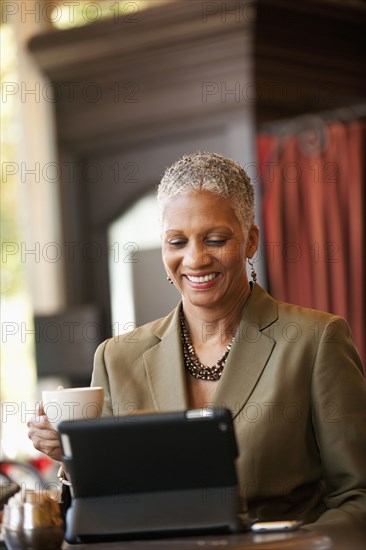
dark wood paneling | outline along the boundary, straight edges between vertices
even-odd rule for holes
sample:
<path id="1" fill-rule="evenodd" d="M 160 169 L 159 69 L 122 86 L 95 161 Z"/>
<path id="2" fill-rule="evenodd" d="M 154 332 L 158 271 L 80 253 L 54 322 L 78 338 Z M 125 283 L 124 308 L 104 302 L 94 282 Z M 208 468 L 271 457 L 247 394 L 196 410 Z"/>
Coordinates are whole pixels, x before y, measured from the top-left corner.
<path id="1" fill-rule="evenodd" d="M 256 104 L 259 123 L 278 118 L 287 118 L 308 112 L 322 111 L 359 103 L 365 97 L 365 68 L 366 3 L 360 2 L 345 2 L 330 0 L 308 0 L 304 2 L 294 2 L 290 0 L 258 0 L 255 47 L 255 76 L 258 93 L 258 100 Z"/>

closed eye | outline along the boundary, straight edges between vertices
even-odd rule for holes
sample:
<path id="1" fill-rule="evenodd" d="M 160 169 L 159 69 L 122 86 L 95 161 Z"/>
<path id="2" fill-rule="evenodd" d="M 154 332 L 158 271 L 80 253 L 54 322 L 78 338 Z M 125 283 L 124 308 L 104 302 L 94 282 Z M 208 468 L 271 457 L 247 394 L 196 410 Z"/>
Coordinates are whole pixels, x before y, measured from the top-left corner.
<path id="1" fill-rule="evenodd" d="M 186 241 L 184 240 L 171 240 L 170 242 L 169 240 L 169 245 L 170 245 L 176 248 L 180 248 L 184 246 L 186 243 Z"/>

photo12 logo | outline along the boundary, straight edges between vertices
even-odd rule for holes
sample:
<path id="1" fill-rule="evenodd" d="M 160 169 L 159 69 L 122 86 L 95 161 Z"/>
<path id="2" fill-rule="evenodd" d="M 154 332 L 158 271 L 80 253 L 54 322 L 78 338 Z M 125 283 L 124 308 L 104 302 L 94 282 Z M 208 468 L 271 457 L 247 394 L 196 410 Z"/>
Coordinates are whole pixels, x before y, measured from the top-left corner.
<path id="1" fill-rule="evenodd" d="M 15 19 L 23 23 L 45 23 L 60 28 L 64 28 L 83 25 L 97 22 L 105 18 L 109 18 L 121 22 L 130 24 L 139 22 L 138 16 L 140 9 L 140 5 L 138 1 L 129 0 L 119 1 L 104 0 L 102 1 L 77 1 L 51 2 L 43 0 L 8 1 L 6 0 L 1 2 L 1 23 L 8 23 Z"/>
<path id="2" fill-rule="evenodd" d="M 210 23 L 211 20 L 218 19 L 223 23 L 228 23 L 232 22 L 239 23 L 254 23 L 256 19 L 256 6 L 255 2 L 239 1 L 228 1 L 208 1 L 202 3 L 202 19 L 203 23 Z"/>
<path id="3" fill-rule="evenodd" d="M 65 82 L 61 84 L 53 82 L 48 82 L 42 83 L 38 81 L 28 82 L 3 81 L 1 84 L 1 102 L 5 105 L 12 97 L 23 103 L 29 102 L 36 103 L 46 102 L 47 103 L 55 103 L 74 104 L 79 102 L 93 104 L 103 101 L 109 101 L 115 103 L 139 103 L 140 99 L 139 95 L 140 91 L 140 87 L 138 83 L 130 81 L 129 82 L 113 81 L 107 86 L 95 81 L 85 82 Z"/>

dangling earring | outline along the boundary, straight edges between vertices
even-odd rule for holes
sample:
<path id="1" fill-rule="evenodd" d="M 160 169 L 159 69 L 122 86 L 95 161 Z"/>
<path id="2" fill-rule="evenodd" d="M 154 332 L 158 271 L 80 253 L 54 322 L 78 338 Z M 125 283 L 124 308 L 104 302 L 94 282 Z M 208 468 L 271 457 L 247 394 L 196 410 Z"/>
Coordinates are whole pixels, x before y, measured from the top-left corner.
<path id="1" fill-rule="evenodd" d="M 171 278 L 167 275 L 167 280 L 170 284 L 174 284 Z"/>
<path id="2" fill-rule="evenodd" d="M 256 271 L 255 271 L 254 267 L 253 263 L 254 264 L 253 260 L 252 260 L 248 258 L 248 263 L 251 268 L 251 275 L 253 283 L 256 283 L 257 277 Z"/>

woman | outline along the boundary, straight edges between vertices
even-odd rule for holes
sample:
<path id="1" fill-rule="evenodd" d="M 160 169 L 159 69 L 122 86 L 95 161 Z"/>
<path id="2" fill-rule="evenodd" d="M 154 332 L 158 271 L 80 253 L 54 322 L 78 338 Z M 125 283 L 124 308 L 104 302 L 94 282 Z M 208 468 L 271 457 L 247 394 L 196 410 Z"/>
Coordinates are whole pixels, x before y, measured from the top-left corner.
<path id="1" fill-rule="evenodd" d="M 241 494 L 248 503 L 250 515 L 262 519 L 298 518 L 307 523 L 318 521 L 360 521 L 365 515 L 365 457 L 363 447 L 365 388 L 360 359 L 353 343 L 347 323 L 337 316 L 275 301 L 258 285 L 251 261 L 258 247 L 259 231 L 254 222 L 253 188 L 244 170 L 237 164 L 216 154 L 198 153 L 182 158 L 166 171 L 158 189 L 158 200 L 161 212 L 163 260 L 168 277 L 181 293 L 183 301 L 168 316 L 138 328 L 132 333 L 102 343 L 96 352 L 92 383 L 105 388 L 104 415 L 127 414 L 140 409 L 171 410 L 212 406 L 227 407 L 233 412 L 239 449 L 238 470 Z M 35 446 L 57 460 L 61 458 L 57 436 L 51 430 L 47 420 L 38 418 L 29 423 L 31 437 Z M 252 282 L 247 279 L 246 260 L 251 263 Z"/>

